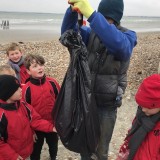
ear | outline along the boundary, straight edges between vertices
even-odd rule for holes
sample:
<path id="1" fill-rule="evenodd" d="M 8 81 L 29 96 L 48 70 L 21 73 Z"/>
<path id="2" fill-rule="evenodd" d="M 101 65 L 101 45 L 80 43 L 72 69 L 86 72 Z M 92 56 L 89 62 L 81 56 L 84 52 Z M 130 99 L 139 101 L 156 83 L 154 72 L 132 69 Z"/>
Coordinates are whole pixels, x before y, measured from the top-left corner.
<path id="1" fill-rule="evenodd" d="M 20 51 L 22 56 L 23 56 L 24 52 L 22 51 Z"/>
<path id="2" fill-rule="evenodd" d="M 26 69 L 27 72 L 30 76 L 31 74 L 31 73 L 29 69 Z"/>
<path id="3" fill-rule="evenodd" d="M 9 55 L 7 54 L 6 53 L 6 58 L 9 59 Z"/>

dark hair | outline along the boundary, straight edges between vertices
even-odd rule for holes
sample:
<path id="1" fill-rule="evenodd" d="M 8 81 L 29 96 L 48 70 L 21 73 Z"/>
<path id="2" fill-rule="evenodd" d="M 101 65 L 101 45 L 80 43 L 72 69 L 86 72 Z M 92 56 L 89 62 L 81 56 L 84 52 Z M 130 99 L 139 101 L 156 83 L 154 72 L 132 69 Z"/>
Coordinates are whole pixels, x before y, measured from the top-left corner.
<path id="1" fill-rule="evenodd" d="M 32 65 L 31 64 L 35 62 L 41 65 L 44 65 L 45 63 L 45 61 L 43 57 L 39 55 L 35 54 L 28 54 L 24 59 L 24 64 L 26 68 L 26 69 L 30 69 L 28 68 Z"/>

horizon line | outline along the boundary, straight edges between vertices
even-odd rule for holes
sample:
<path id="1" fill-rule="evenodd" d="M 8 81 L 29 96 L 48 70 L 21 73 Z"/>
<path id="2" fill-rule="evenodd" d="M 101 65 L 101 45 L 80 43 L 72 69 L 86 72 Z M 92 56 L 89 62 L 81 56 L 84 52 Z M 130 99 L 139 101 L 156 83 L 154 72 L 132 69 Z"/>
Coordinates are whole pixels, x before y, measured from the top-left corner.
<path id="1" fill-rule="evenodd" d="M 64 13 L 49 12 L 40 12 L 26 11 L 0 11 L 0 12 L 13 13 L 29 13 L 42 14 L 66 14 Z M 151 16 L 147 15 L 124 15 L 122 16 L 133 17 L 154 17 L 152 18 L 156 17 L 154 18 L 160 18 L 160 16 L 156 16 L 150 15 Z"/>

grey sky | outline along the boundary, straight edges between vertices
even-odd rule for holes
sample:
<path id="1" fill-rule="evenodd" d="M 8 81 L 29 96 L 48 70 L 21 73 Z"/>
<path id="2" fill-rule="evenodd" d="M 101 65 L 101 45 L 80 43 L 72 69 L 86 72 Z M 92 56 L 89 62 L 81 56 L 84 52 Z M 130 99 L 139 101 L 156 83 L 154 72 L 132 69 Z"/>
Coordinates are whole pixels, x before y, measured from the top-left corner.
<path id="1" fill-rule="evenodd" d="M 57 13 L 64 13 L 66 9 L 68 6 L 67 2 L 69 1 L 67 0 L 24 0 L 0 0 L 0 11 L 15 11 L 22 12 L 20 11 L 27 12 L 38 12 Z M 124 15 L 131 16 L 131 15 L 136 16 L 159 16 L 160 18 L 160 0 L 124 0 L 125 6 Z M 96 10 L 100 0 L 89 0 L 93 8 Z"/>

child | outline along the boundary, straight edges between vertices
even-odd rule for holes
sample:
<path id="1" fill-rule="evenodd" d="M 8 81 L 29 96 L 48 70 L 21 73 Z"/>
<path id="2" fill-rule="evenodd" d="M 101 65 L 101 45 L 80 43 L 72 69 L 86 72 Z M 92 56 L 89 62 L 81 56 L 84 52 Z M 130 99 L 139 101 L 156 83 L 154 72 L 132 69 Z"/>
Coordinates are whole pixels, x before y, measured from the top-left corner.
<path id="1" fill-rule="evenodd" d="M 6 64 L 2 65 L 0 67 L 0 75 L 11 75 L 15 77 L 16 77 L 16 73 L 15 72 L 11 67 L 10 65 Z M 36 142 L 37 136 L 36 138 L 36 134 L 34 134 L 33 137 L 34 142 Z M 23 85 L 25 84 L 21 84 L 21 88 Z"/>
<path id="2" fill-rule="evenodd" d="M 44 71 L 44 67 L 45 61 L 43 57 L 39 55 L 35 55 L 29 54 L 31 55 L 27 55 L 24 61 L 24 64 L 30 77 L 30 80 L 23 86 L 22 91 L 23 97 L 25 101 L 33 106 L 36 111 L 40 114 L 42 118 L 52 122 L 51 113 L 52 110 L 58 93 L 60 89 L 60 87 L 56 80 L 52 78 L 46 77 Z M 58 145 L 58 138 L 57 133 L 53 133 L 53 132 L 49 133 L 39 132 L 41 131 L 36 131 L 37 138 L 38 138 L 35 144 L 34 143 L 34 148 L 33 152 L 31 156 L 31 160 L 39 160 L 40 158 L 41 150 L 44 142 L 44 138 L 46 138 L 46 141 L 49 147 L 49 151 L 51 159 L 51 160 L 55 160 L 57 155 Z"/>
<path id="3" fill-rule="evenodd" d="M 11 68 L 12 67 L 7 64 L 4 65 L 1 65 L 0 68 L 0 75 L 7 74 L 5 75 L 9 75 L 16 76 L 15 71 Z"/>
<path id="4" fill-rule="evenodd" d="M 20 88 L 20 84 L 17 78 L 13 76 L 9 75 L 0 75 L 0 160 L 24 160 L 28 158 L 32 152 L 33 148 L 33 135 L 34 131 L 32 129 L 38 130 L 46 132 L 51 132 L 55 131 L 53 128 L 53 124 L 45 120 L 42 120 L 39 114 L 34 110 L 32 106 L 20 100 L 22 96 L 22 89 Z"/>
<path id="5" fill-rule="evenodd" d="M 160 75 L 156 74 L 154 74 L 144 79 L 137 92 L 135 98 L 138 105 L 138 108 L 137 113 L 132 125 L 131 129 L 130 129 L 123 145 L 121 146 L 117 160 L 160 160 Z"/>
<path id="6" fill-rule="evenodd" d="M 24 63 L 24 60 L 22 51 L 19 45 L 15 43 L 12 43 L 8 48 L 6 51 L 6 52 L 8 59 L 8 64 L 12 67 L 16 74 L 16 76 L 20 82 L 22 84 L 26 83 L 26 82 L 29 77 L 29 76 L 23 63 Z"/>

